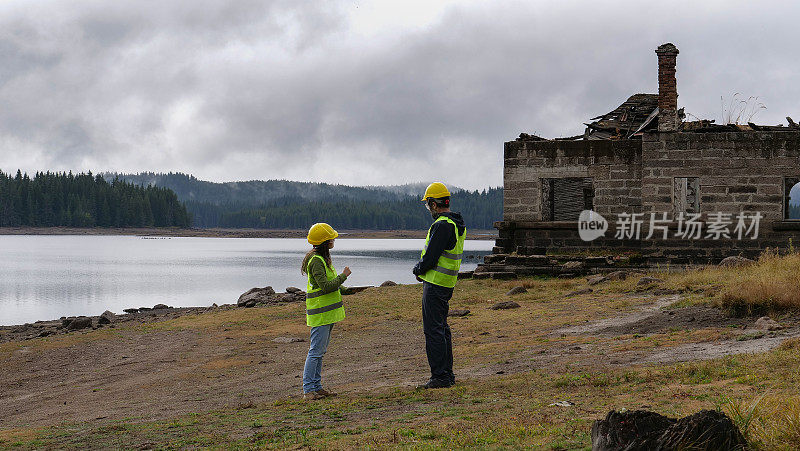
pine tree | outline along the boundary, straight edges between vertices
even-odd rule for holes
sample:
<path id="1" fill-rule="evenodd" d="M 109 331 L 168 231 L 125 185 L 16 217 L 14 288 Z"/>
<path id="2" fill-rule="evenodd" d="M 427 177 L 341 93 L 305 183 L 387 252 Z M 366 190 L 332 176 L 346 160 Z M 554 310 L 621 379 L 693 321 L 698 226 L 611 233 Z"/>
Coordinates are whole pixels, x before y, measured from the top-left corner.
<path id="1" fill-rule="evenodd" d="M 19 170 L 12 179 L 0 170 L 0 226 L 72 226 L 76 227 L 113 226 L 119 227 L 142 226 L 189 227 L 191 223 L 185 205 L 178 201 L 177 196 L 167 188 L 152 187 L 147 189 L 117 180 L 108 183 L 101 175 L 93 176 L 91 172 L 84 174 L 37 172 L 33 179 Z"/>

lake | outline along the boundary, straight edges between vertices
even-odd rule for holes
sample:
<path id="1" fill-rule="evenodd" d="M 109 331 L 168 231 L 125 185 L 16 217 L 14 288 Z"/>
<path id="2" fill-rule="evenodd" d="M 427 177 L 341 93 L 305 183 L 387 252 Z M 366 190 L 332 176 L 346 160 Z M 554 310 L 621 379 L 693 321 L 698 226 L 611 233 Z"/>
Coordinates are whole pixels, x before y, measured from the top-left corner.
<path id="1" fill-rule="evenodd" d="M 305 290 L 306 278 L 300 274 L 299 266 L 303 256 L 310 247 L 304 239 L 268 238 L 179 238 L 124 236 L 56 236 L 4 235 L 0 238 L 0 325 L 11 325 L 76 315 L 98 315 L 107 309 L 118 314 L 128 307 L 151 307 L 158 302 L 177 307 L 235 303 L 240 294 L 253 287 L 271 286 L 280 293 L 290 285 Z M 403 283 L 415 283 L 411 270 L 425 241 L 418 239 L 338 239 L 332 252 L 333 262 L 339 272 L 348 265 L 353 272 L 345 286 L 378 285 L 387 280 Z M 482 256 L 488 254 L 494 244 L 490 239 L 465 242 L 465 257 L 474 256 L 463 261 L 462 270 L 474 269 Z"/>

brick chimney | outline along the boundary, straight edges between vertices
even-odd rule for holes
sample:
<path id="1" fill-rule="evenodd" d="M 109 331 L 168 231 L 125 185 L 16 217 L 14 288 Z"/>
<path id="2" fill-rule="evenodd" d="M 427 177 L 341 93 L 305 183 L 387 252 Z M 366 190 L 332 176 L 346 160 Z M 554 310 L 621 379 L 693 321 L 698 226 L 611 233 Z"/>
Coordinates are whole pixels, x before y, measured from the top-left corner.
<path id="1" fill-rule="evenodd" d="M 658 105 L 659 109 L 658 128 L 659 132 L 666 132 L 675 131 L 678 126 L 677 104 L 676 69 L 676 58 L 679 52 L 677 48 L 671 43 L 666 43 L 655 49 L 658 59 L 658 76 L 659 90 Z"/>

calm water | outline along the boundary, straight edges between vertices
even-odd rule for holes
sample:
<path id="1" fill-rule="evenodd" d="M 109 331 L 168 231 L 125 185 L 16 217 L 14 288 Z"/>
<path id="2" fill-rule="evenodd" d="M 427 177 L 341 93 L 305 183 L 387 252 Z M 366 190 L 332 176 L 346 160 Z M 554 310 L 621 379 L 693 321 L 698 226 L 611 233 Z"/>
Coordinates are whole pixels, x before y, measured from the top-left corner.
<path id="1" fill-rule="evenodd" d="M 310 245 L 303 239 L 169 238 L 152 239 L 128 236 L 0 236 L 0 325 L 19 324 L 74 315 L 98 315 L 107 309 L 120 314 L 124 308 L 147 306 L 163 303 L 173 306 L 207 306 L 212 304 L 235 303 L 239 295 L 250 288 L 270 285 L 279 292 L 289 285 L 305 289 L 305 277 L 299 274 L 299 263 Z M 377 285 L 388 279 L 402 284 L 415 282 L 411 271 L 425 240 L 399 239 L 338 239 L 332 253 L 335 267 L 340 270 L 349 265 L 353 272 L 345 285 Z M 481 256 L 489 253 L 494 241 L 467 241 L 465 255 Z M 477 259 L 464 259 L 463 270 L 475 269 Z"/>

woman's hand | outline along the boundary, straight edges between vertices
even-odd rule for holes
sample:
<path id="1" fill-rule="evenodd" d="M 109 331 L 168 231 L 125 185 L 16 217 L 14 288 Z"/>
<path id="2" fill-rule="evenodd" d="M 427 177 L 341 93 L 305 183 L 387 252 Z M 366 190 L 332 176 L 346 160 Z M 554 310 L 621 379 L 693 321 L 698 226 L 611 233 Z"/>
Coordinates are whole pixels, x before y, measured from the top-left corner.
<path id="1" fill-rule="evenodd" d="M 350 274 L 351 276 L 351 271 L 349 267 L 345 267 L 342 273 L 345 277 L 349 277 Z"/>

